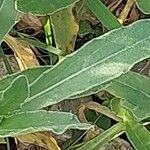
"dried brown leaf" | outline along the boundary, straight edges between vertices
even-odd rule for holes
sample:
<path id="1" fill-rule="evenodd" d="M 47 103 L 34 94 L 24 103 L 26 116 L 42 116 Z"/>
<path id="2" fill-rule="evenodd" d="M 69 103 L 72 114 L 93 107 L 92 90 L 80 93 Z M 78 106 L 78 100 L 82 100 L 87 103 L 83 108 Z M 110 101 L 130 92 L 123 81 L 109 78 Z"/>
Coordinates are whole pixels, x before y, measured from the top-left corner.
<path id="1" fill-rule="evenodd" d="M 44 148 L 48 150 L 61 150 L 57 144 L 56 140 L 47 132 L 36 132 L 38 133 L 26 134 L 28 135 L 23 135 L 16 137 L 17 141 L 18 141 L 22 143 L 27 143 L 37 145 Z"/>
<path id="2" fill-rule="evenodd" d="M 13 37 L 9 35 L 8 34 L 5 38 L 5 41 L 14 52 L 14 54 L 18 63 L 18 64 L 20 68 L 20 70 L 24 70 L 25 69 L 34 67 L 39 66 L 39 63 L 34 54 L 32 50 L 28 44 L 29 43 L 24 42 Z"/>

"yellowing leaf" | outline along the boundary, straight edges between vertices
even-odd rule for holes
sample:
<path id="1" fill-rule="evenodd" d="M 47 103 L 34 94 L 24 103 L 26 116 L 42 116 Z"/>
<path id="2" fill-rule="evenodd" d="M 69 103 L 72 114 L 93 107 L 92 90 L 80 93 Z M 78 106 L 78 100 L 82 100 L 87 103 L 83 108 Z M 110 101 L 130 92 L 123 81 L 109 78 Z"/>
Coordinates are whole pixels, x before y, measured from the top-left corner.
<path id="1" fill-rule="evenodd" d="M 28 69 L 26 68 L 31 68 L 39 65 L 39 63 L 30 47 L 27 43 L 19 40 L 9 35 L 8 34 L 5 38 L 5 41 L 14 52 L 16 58 L 19 66 L 21 70 Z"/>
<path id="2" fill-rule="evenodd" d="M 51 19 L 55 40 L 57 48 L 58 48 L 64 51 L 64 53 L 70 53 L 74 50 L 74 46 L 76 38 L 79 28 L 79 26 L 72 11 L 72 6 L 65 8 L 65 9 L 55 13 L 51 16 Z"/>
<path id="3" fill-rule="evenodd" d="M 128 15 L 133 6 L 135 2 L 135 0 L 128 0 L 125 6 L 120 15 L 118 20 L 119 20 L 122 25 Z"/>
<path id="4" fill-rule="evenodd" d="M 17 140 L 22 143 L 28 143 L 32 144 L 37 145 L 44 148 L 48 150 L 61 150 L 57 144 L 56 140 L 49 134 L 46 132 L 37 132 L 39 133 L 35 133 L 23 135 L 17 137 Z"/>

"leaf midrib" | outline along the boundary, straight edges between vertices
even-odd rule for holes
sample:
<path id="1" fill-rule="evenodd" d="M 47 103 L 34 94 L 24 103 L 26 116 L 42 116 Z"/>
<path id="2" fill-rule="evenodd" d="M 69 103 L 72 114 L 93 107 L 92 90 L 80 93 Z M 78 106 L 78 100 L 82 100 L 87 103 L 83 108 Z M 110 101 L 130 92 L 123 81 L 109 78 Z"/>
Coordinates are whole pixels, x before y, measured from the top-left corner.
<path id="1" fill-rule="evenodd" d="M 40 92 L 37 94 L 33 96 L 32 95 L 29 99 L 25 100 L 28 101 L 32 100 L 32 99 L 37 97 L 51 90 L 64 83 L 64 82 L 69 80 L 83 72 L 90 69 L 103 62 L 106 60 L 107 60 L 117 55 L 118 54 L 119 54 L 127 50 L 128 49 L 129 49 L 145 41 L 146 40 L 150 39 L 150 36 L 149 36 L 145 38 L 142 38 L 144 39 L 137 41 L 139 42 L 136 42 L 133 44 L 125 48 L 120 51 L 116 52 L 113 54 L 107 57 L 102 60 L 91 65 L 87 67 L 72 75 L 67 78 L 66 78 L 55 84 L 49 88 L 46 89 L 41 92 Z M 105 84 L 105 81 L 104 82 Z"/>

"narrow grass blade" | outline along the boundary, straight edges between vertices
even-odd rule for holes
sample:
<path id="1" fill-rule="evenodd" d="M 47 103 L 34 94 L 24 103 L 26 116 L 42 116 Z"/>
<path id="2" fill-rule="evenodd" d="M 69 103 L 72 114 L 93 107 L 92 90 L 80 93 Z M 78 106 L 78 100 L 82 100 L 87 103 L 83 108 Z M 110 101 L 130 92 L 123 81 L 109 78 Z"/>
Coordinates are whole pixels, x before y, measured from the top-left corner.
<path id="1" fill-rule="evenodd" d="M 83 1 L 95 15 L 104 26 L 110 30 L 117 28 L 119 28 L 121 25 L 119 21 L 117 19 L 108 9 L 101 1 L 102 0 L 83 0 Z"/>
<path id="2" fill-rule="evenodd" d="M 99 150 L 100 148 L 101 147 L 108 142 L 112 140 L 116 137 L 117 137 L 123 133 L 124 128 L 124 124 L 123 123 L 119 123 L 113 126 L 109 129 L 105 131 L 99 135 L 97 137 L 86 143 L 84 145 L 77 149 L 78 150 L 89 150 L 87 149 L 94 150 Z"/>

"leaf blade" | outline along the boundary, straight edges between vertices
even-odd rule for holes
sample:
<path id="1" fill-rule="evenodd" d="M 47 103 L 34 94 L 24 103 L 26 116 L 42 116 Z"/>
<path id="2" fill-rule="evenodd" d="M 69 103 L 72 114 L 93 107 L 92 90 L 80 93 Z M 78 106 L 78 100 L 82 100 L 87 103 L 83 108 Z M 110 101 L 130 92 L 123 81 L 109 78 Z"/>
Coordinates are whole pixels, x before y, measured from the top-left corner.
<path id="1" fill-rule="evenodd" d="M 141 124 L 136 120 L 130 112 L 131 111 L 127 111 L 126 114 L 126 120 L 124 121 L 125 123 L 125 131 L 127 135 L 127 136 L 131 142 L 135 149 L 140 150 L 140 149 L 145 150 L 149 150 L 150 144 L 150 132 Z"/>
<path id="2" fill-rule="evenodd" d="M 150 102 L 150 92 L 149 87 L 150 83 L 150 79 L 148 78 L 133 72 L 128 72 L 128 73 L 123 75 L 118 78 L 113 80 L 112 84 L 108 85 L 105 90 L 116 96 L 124 99 L 122 103 L 122 105 L 126 107 L 132 111 L 135 116 L 140 120 L 146 119 L 146 118 L 150 117 L 150 113 L 149 111 L 150 105 L 149 100 Z"/>
<path id="3" fill-rule="evenodd" d="M 72 96 L 80 94 L 92 88 L 100 85 L 120 76 L 121 75 L 129 71 L 134 64 L 144 59 L 149 57 L 150 53 L 149 46 L 149 42 L 150 38 L 148 30 L 149 30 L 149 23 L 150 23 L 147 19 L 146 21 L 140 21 L 128 27 L 123 29 L 121 28 L 111 32 L 107 34 L 88 43 L 84 46 L 77 52 L 66 57 L 66 59 L 57 65 L 52 69 L 45 71 L 35 82 L 30 85 L 31 93 L 31 97 L 27 101 L 27 103 L 22 107 L 27 110 L 29 107 L 34 106 L 33 109 L 37 108 L 41 108 L 46 106 L 51 105 L 60 101 L 68 98 Z M 113 37 L 119 37 L 120 43 L 116 43 L 116 39 Z M 136 33 L 137 30 L 140 30 L 139 34 Z M 101 48 L 98 46 L 101 45 Z M 114 49 L 111 48 L 114 46 Z M 51 82 L 47 81 L 51 80 Z M 78 64 L 75 63 L 78 62 Z"/>
<path id="4" fill-rule="evenodd" d="M 137 5 L 142 12 L 146 14 L 150 14 L 150 1 L 146 0 L 136 0 L 137 4 Z"/>
<path id="5" fill-rule="evenodd" d="M 62 50 L 64 54 L 68 54 L 74 51 L 75 42 L 77 35 L 77 34 L 79 30 L 79 26 L 73 12 L 73 7 L 71 6 L 67 8 L 66 8 L 61 11 L 57 12 L 52 15 L 51 16 L 51 20 L 53 31 L 55 41 L 56 45 L 56 47 Z"/>
<path id="6" fill-rule="evenodd" d="M 18 17 L 18 14 L 16 10 L 15 9 L 15 5 L 13 0 L 3 0 L 3 3 L 1 0 L 0 13 L 0 21 L 1 19 L 0 28 L 0 44 L 3 40 L 3 39 L 5 36 L 10 30 L 16 22 Z"/>
<path id="7" fill-rule="evenodd" d="M 102 23 L 104 26 L 110 30 L 121 27 L 121 24 L 113 14 L 108 9 L 101 1 L 97 0 L 92 0 L 94 1 L 88 0 L 84 0 L 84 2 L 95 15 Z"/>
<path id="8" fill-rule="evenodd" d="M 51 67 L 49 66 L 44 66 L 46 67 L 41 67 L 31 68 L 24 71 L 15 73 L 10 75 L 4 76 L 0 81 L 0 93 L 1 93 L 7 88 L 9 87 L 7 86 L 11 86 L 10 85 L 17 76 L 19 76 L 23 75 L 27 77 L 30 85 L 35 79 L 36 81 L 36 77 L 37 78 L 45 71 Z"/>
<path id="9" fill-rule="evenodd" d="M 27 80 L 25 76 L 20 76 L 14 79 L 14 80 L 11 84 L 2 94 L 2 96 L 0 100 L 0 114 L 1 116 L 11 114 L 15 113 L 14 112 L 19 110 L 21 106 L 21 103 L 23 103 L 25 99 L 29 96 L 29 91 L 27 83 Z M 14 90 L 15 88 L 15 92 Z"/>
<path id="10" fill-rule="evenodd" d="M 31 0 L 33 1 L 28 0 L 24 1 L 25 0 L 16 0 L 16 6 L 17 10 L 19 10 L 21 12 L 26 13 L 30 13 L 36 15 L 42 15 L 40 16 L 45 15 L 43 16 L 48 15 L 53 14 L 53 13 L 69 6 L 73 4 L 79 0 L 59 0 L 55 1 L 51 0 Z"/>
<path id="11" fill-rule="evenodd" d="M 0 137 L 2 138 L 10 136 L 14 136 L 24 134 L 40 131 L 51 131 L 55 133 L 60 134 L 67 130 L 68 129 L 79 129 L 83 130 L 91 128 L 91 125 L 84 123 L 80 123 L 76 116 L 70 113 L 62 112 L 44 111 L 40 110 L 38 111 L 26 112 L 22 112 L 14 114 L 14 115 L 3 118 L 2 122 L 0 124 Z"/>

